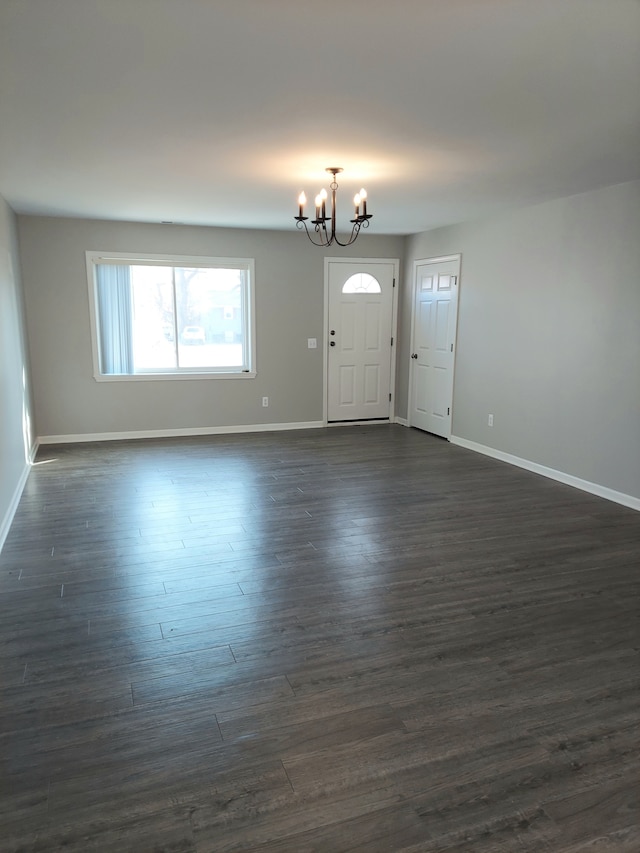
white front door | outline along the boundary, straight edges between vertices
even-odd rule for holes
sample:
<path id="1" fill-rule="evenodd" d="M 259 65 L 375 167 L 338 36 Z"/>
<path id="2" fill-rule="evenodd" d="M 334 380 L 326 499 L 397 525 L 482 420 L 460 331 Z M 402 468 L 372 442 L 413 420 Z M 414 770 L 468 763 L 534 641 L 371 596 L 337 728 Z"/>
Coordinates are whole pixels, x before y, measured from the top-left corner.
<path id="1" fill-rule="evenodd" d="M 451 415 L 453 391 L 453 375 L 457 318 L 457 299 L 460 263 L 460 256 L 430 261 L 416 261 L 415 268 L 410 381 L 411 397 L 409 411 L 409 421 L 410 425 L 446 438 L 451 436 Z"/>
<path id="2" fill-rule="evenodd" d="M 327 422 L 340 422 L 389 419 L 391 410 L 393 310 L 394 306 L 394 287 L 397 265 L 396 261 L 356 260 L 342 261 L 327 259 L 325 274 L 328 298 L 327 309 Z"/>

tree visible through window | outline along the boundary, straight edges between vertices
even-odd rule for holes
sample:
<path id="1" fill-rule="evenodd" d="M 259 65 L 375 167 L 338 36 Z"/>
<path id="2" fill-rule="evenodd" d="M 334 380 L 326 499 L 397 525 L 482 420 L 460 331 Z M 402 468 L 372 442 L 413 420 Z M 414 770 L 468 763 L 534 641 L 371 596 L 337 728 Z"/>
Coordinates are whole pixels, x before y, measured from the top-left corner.
<path id="1" fill-rule="evenodd" d="M 107 257 L 87 254 L 92 269 L 97 358 L 100 375 L 114 375 L 202 373 L 247 373 L 252 371 L 253 339 L 251 301 L 251 283 L 252 261 L 223 261 L 207 264 L 201 259 L 191 263 L 156 262 L 152 259 L 126 261 L 126 256 Z"/>

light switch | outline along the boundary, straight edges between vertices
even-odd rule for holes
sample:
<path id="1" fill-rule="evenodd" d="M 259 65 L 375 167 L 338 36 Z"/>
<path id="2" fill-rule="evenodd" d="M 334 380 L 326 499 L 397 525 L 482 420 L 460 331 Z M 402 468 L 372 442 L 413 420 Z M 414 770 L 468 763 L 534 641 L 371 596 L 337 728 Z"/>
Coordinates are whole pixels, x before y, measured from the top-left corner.
<path id="1" fill-rule="evenodd" d="M 317 339 L 315 338 L 308 338 L 308 347 L 309 349 L 313 349 L 317 348 Z"/>

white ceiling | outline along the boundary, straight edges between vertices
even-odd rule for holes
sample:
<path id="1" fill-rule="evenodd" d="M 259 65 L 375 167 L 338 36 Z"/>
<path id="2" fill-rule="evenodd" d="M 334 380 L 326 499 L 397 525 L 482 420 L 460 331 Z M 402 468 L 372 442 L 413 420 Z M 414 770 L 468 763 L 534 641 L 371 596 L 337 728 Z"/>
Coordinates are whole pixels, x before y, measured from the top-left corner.
<path id="1" fill-rule="evenodd" d="M 293 230 L 296 197 L 303 187 L 311 199 L 324 182 L 326 166 L 342 166 L 338 222 L 349 218 L 353 193 L 363 184 L 369 192 L 370 233 L 405 234 L 640 177 L 640 2 L 634 0 L 261 0 L 0 0 L 0 192 L 18 213 Z"/>

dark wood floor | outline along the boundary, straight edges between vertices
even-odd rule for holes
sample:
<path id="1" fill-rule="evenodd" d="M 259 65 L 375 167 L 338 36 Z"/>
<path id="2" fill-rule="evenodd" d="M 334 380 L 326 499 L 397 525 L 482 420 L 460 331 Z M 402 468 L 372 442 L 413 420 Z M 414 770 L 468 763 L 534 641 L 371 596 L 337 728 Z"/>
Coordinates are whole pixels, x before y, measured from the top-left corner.
<path id="1" fill-rule="evenodd" d="M 384 426 L 205 438 L 57 447 L 41 450 L 0 559 L 1 754 L 0 850 L 218 853 L 222 851 L 499 853 L 640 851 L 640 606 L 640 514 L 403 427 Z"/>

